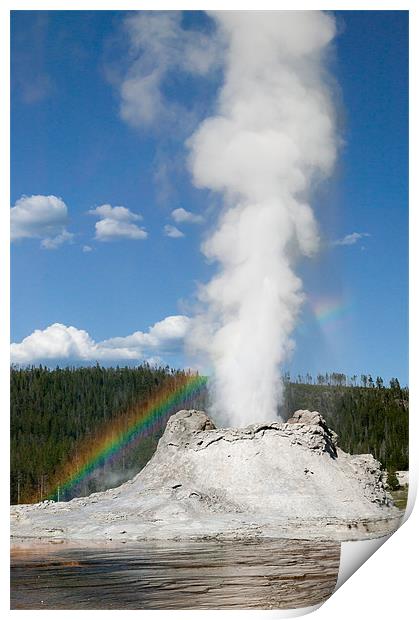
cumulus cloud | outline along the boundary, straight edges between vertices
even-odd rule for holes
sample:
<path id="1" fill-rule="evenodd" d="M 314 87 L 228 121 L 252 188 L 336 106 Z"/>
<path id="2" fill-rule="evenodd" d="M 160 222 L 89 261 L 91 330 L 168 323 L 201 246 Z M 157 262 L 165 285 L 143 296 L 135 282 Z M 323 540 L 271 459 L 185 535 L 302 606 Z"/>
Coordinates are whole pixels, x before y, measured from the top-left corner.
<path id="1" fill-rule="evenodd" d="M 183 232 L 176 227 L 172 225 L 165 225 L 164 228 L 164 234 L 169 237 L 174 238 L 180 238 L 185 236 Z"/>
<path id="2" fill-rule="evenodd" d="M 74 234 L 64 230 L 63 232 L 56 236 L 52 238 L 46 238 L 41 241 L 41 247 L 45 249 L 52 250 L 57 249 L 61 245 L 66 242 L 72 242 L 73 238 L 74 238 Z"/>
<path id="3" fill-rule="evenodd" d="M 176 223 L 202 223 L 204 218 L 201 215 L 195 214 L 182 208 L 178 208 L 173 210 L 171 214 L 172 217 Z"/>
<path id="4" fill-rule="evenodd" d="M 87 245 L 83 245 L 82 249 L 83 253 L 87 253 L 91 252 L 93 248 L 91 246 Z"/>
<path id="5" fill-rule="evenodd" d="M 119 348 L 127 348 L 137 350 L 153 350 L 157 351 L 161 349 L 165 351 L 171 350 L 178 342 L 184 338 L 188 327 L 190 319 L 184 315 L 172 315 L 155 324 L 146 332 L 138 331 L 126 337 L 117 337 L 106 340 L 101 343 L 104 347 Z"/>
<path id="6" fill-rule="evenodd" d="M 214 35 L 193 29 L 185 29 L 182 24 L 182 14 L 178 11 L 141 11 L 130 16 L 124 21 L 125 32 L 129 45 L 130 66 L 120 82 L 119 87 L 121 99 L 120 112 L 122 119 L 134 126 L 149 126 L 159 117 L 159 122 L 175 110 L 177 123 L 188 114 L 188 110 L 180 104 L 169 103 L 165 97 L 163 87 L 167 74 L 173 69 L 199 75 L 206 75 L 217 63 L 220 57 L 220 45 Z"/>
<path id="7" fill-rule="evenodd" d="M 45 249 L 55 249 L 66 242 L 72 241 L 74 235 L 66 229 L 68 218 L 68 211 L 67 206 L 62 199 L 53 195 L 37 195 L 27 196 L 23 195 L 15 204 L 11 209 L 10 213 L 11 227 L 11 237 L 12 241 L 28 238 L 36 238 L 41 239 L 41 246 Z"/>
<path id="8" fill-rule="evenodd" d="M 100 218 L 95 225 L 95 239 L 102 241 L 109 241 L 119 239 L 144 239 L 148 236 L 146 230 L 134 222 L 142 220 L 142 215 L 131 212 L 128 208 L 121 206 L 112 207 L 110 204 L 105 204 L 92 209 L 87 212 Z"/>
<path id="9" fill-rule="evenodd" d="M 189 325 L 189 318 L 183 315 L 169 316 L 150 327 L 146 332 L 138 331 L 126 337 L 117 337 L 102 341 L 95 342 L 86 331 L 72 326 L 67 326 L 60 323 L 55 323 L 42 330 L 38 329 L 18 343 L 11 343 L 11 362 L 19 364 L 25 364 L 43 361 L 78 361 L 83 362 L 129 360 L 135 361 L 157 359 L 161 356 L 176 352 L 181 347 Z"/>
<path id="10" fill-rule="evenodd" d="M 93 352 L 95 344 L 86 331 L 70 326 L 66 326 L 59 323 L 55 323 L 43 330 L 35 330 L 32 334 L 25 338 L 19 343 L 12 343 L 11 348 L 11 360 L 15 363 L 27 363 L 38 360 L 59 359 L 78 359 L 87 360 Z"/>
<path id="11" fill-rule="evenodd" d="M 151 356 L 153 357 L 146 358 L 145 361 L 146 362 L 151 366 L 155 366 L 159 367 L 160 366 L 164 366 L 165 364 L 164 360 L 158 356 Z"/>
<path id="12" fill-rule="evenodd" d="M 347 235 L 340 239 L 333 241 L 331 245 L 334 246 L 347 246 L 356 244 L 357 242 L 363 238 L 368 237 L 371 235 L 368 233 L 363 232 L 361 233 L 357 232 L 353 232 L 353 233 Z"/>

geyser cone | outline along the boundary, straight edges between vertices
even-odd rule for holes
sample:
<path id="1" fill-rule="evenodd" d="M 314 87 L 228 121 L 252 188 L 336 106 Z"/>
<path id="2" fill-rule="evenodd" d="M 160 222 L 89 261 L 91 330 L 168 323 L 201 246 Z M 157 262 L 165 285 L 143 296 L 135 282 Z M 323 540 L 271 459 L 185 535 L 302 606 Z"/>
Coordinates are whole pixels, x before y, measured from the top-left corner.
<path id="1" fill-rule="evenodd" d="M 401 515 L 385 491 L 380 464 L 370 455 L 350 456 L 336 446 L 336 437 L 318 413 L 298 412 L 285 424 L 275 423 L 255 424 L 242 428 L 218 429 L 203 411 L 179 411 L 171 417 L 155 454 L 144 469 L 132 480 L 114 489 L 64 503 L 48 503 L 12 507 L 12 533 L 14 537 L 29 537 L 94 540 L 196 538 L 252 538 L 256 536 L 280 538 L 301 538 L 354 539 L 383 535 L 397 528 Z"/>

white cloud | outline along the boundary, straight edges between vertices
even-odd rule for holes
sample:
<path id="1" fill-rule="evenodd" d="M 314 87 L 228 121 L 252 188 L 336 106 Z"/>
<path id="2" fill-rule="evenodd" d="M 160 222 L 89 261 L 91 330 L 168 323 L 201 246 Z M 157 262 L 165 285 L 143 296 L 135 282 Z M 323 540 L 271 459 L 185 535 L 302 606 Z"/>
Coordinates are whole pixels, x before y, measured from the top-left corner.
<path id="1" fill-rule="evenodd" d="M 52 238 L 46 238 L 41 241 L 41 246 L 42 248 L 51 250 L 56 249 L 61 245 L 66 242 L 72 242 L 73 238 L 74 238 L 74 234 L 64 230 L 63 232 L 56 236 Z"/>
<path id="2" fill-rule="evenodd" d="M 142 220 L 142 215 L 131 212 L 128 208 L 121 206 L 112 207 L 112 206 L 108 204 L 104 204 L 89 211 L 89 213 L 96 215 L 102 218 L 109 218 L 118 221 L 123 221 Z"/>
<path id="3" fill-rule="evenodd" d="M 121 222 L 106 218 L 96 223 L 95 228 L 96 229 L 95 238 L 100 241 L 108 241 L 116 239 L 131 239 L 135 240 L 147 238 L 147 233 L 144 228 L 139 227 L 135 224 L 127 222 Z"/>
<path id="4" fill-rule="evenodd" d="M 84 245 L 82 248 L 82 250 L 84 253 L 88 253 L 92 251 L 93 249 L 92 247 L 88 245 Z"/>
<path id="5" fill-rule="evenodd" d="M 180 238 L 185 236 L 183 232 L 176 227 L 172 225 L 165 225 L 164 228 L 164 234 L 169 237 L 174 238 Z"/>
<path id="6" fill-rule="evenodd" d="M 119 348 L 126 348 L 136 350 L 152 350 L 156 351 L 162 350 L 166 351 L 170 350 L 180 342 L 184 337 L 188 328 L 190 319 L 183 315 L 172 315 L 156 323 L 146 332 L 138 331 L 126 337 L 117 337 L 106 340 L 101 343 L 104 347 Z"/>
<path id="7" fill-rule="evenodd" d="M 12 362 L 19 363 L 25 363 L 37 360 L 48 359 L 88 359 L 94 349 L 95 344 L 86 331 L 70 326 L 66 326 L 59 323 L 55 323 L 43 330 L 36 330 L 30 335 L 23 339 L 21 343 L 13 343 L 11 346 L 11 356 Z"/>
<path id="8" fill-rule="evenodd" d="M 355 232 L 354 233 L 348 234 L 342 238 L 334 241 L 330 244 L 333 246 L 345 246 L 352 245 L 356 244 L 359 240 L 365 237 L 369 237 L 370 235 L 369 233 L 361 232 L 363 233 Z"/>
<path id="9" fill-rule="evenodd" d="M 146 362 L 151 366 L 155 366 L 159 367 L 160 366 L 164 366 L 165 364 L 164 360 L 158 356 L 151 356 L 153 357 L 146 358 L 145 361 Z"/>
<path id="10" fill-rule="evenodd" d="M 88 213 L 100 217 L 99 221 L 95 225 L 95 239 L 102 241 L 109 241 L 117 239 L 133 239 L 135 240 L 147 238 L 147 233 L 144 228 L 139 226 L 134 222 L 142 220 L 142 215 L 131 212 L 128 208 L 121 206 L 112 207 L 110 204 L 105 204 L 88 211 Z"/>
<path id="11" fill-rule="evenodd" d="M 218 63 L 221 56 L 221 46 L 215 34 L 209 35 L 201 31 L 182 28 L 182 15 L 180 11 L 140 11 L 129 16 L 124 23 L 126 37 L 129 43 L 129 55 L 131 62 L 127 72 L 120 81 L 119 87 L 121 99 L 120 113 L 123 120 L 134 126 L 151 125 L 155 120 L 169 117 L 174 110 L 176 111 L 176 123 L 188 116 L 189 110 L 179 104 L 169 103 L 163 93 L 162 85 L 170 69 L 174 69 L 198 75 L 205 75 Z"/>
<path id="12" fill-rule="evenodd" d="M 176 223 L 186 222 L 187 223 L 203 223 L 203 218 L 201 215 L 195 214 L 182 208 L 178 208 L 173 210 L 171 214 L 172 217 Z"/>
<path id="13" fill-rule="evenodd" d="M 74 236 L 72 233 L 68 232 L 66 228 L 68 217 L 68 210 L 64 201 L 60 198 L 53 195 L 34 195 L 30 196 L 22 196 L 11 209 L 10 215 L 11 225 L 11 237 L 12 241 L 26 238 L 36 238 L 41 239 L 41 246 L 45 249 L 55 249 L 66 242 L 71 242 Z"/>
<path id="14" fill-rule="evenodd" d="M 161 355 L 173 353 L 180 349 L 189 325 L 190 318 L 182 315 L 175 315 L 167 317 L 161 321 L 156 323 L 145 332 L 138 331 L 126 337 L 118 337 L 98 342 L 94 341 L 86 331 L 59 323 L 55 323 L 42 330 L 36 330 L 19 343 L 11 343 L 11 359 L 13 363 L 24 364 L 50 360 L 57 361 L 80 361 L 90 362 L 98 360 L 103 361 L 159 359 Z"/>

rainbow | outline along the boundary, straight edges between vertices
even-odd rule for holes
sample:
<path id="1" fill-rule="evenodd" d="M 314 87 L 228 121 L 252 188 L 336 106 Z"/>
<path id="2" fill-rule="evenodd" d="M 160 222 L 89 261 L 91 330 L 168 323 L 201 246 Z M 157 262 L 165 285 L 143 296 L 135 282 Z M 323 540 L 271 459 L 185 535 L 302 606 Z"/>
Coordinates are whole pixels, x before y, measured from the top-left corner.
<path id="1" fill-rule="evenodd" d="M 314 315 L 320 325 L 329 326 L 340 325 L 341 320 L 346 316 L 349 308 L 349 306 L 343 299 L 320 299 L 311 302 Z"/>
<path id="2" fill-rule="evenodd" d="M 198 395 L 203 389 L 207 382 L 207 377 L 187 374 L 177 378 L 151 399 L 143 406 L 133 410 L 128 418 L 121 416 L 110 424 L 94 442 L 87 442 L 76 458 L 69 462 L 66 467 L 55 480 L 54 485 L 48 495 L 48 499 L 57 499 L 65 497 L 69 491 L 73 490 L 82 482 L 91 477 L 98 468 L 117 459 L 125 448 L 140 438 L 149 434 L 166 420 L 184 402 Z"/>

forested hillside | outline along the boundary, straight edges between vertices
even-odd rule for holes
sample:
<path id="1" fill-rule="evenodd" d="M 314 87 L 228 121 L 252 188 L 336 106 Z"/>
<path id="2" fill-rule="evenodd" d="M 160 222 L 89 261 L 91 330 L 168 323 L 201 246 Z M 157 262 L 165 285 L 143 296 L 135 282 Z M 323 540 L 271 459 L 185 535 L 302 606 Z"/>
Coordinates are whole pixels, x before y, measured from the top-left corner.
<path id="1" fill-rule="evenodd" d="M 408 470 L 408 388 L 401 388 L 397 379 L 391 379 L 389 387 L 384 387 L 382 380 L 375 381 L 365 382 L 370 386 L 348 385 L 343 380 L 335 381 L 332 374 L 331 381 L 313 384 L 294 382 L 287 382 L 285 392 L 284 412 L 283 417 L 288 418 L 296 409 L 308 409 L 320 412 L 328 424 L 339 436 L 339 445 L 343 450 L 352 454 L 371 453 L 390 471 Z"/>
<path id="2" fill-rule="evenodd" d="M 23 369 L 11 368 L 11 503 L 37 501 L 48 495 L 49 484 L 58 470 L 84 446 L 87 440 L 91 441 L 102 435 L 102 431 L 122 416 L 132 419 L 132 411 L 144 404 L 155 394 L 176 385 L 177 380 L 186 377 L 182 371 L 145 364 L 139 367 L 105 368 L 98 365 L 93 367 L 69 368 L 51 370 L 42 366 Z M 130 478 L 144 466 L 151 456 L 163 431 L 167 419 L 174 411 L 168 410 L 167 415 L 155 429 L 126 452 L 122 452 L 120 459 L 100 469 L 95 477 L 87 482 L 81 492 L 85 494 L 113 486 Z M 178 408 L 203 408 L 202 397 L 195 397 L 179 404 Z"/>
<path id="3" fill-rule="evenodd" d="M 145 403 L 155 394 L 174 385 L 186 373 L 168 368 L 155 368 L 146 364 L 136 368 L 104 368 L 100 366 L 51 370 L 45 367 L 11 368 L 11 503 L 37 501 L 48 496 L 49 484 L 66 462 L 82 450 L 87 441 L 94 442 L 103 430 L 117 419 L 132 416 L 133 409 Z M 285 400 L 280 412 L 285 420 L 297 409 L 310 409 L 319 411 L 339 436 L 339 446 L 351 453 L 372 453 L 389 470 L 408 470 L 408 388 L 401 388 L 396 378 L 386 388 L 379 376 L 375 381 L 368 375 L 361 375 L 360 386 L 353 376 L 349 381 L 343 374 L 333 373 L 329 375 L 319 375 L 315 381 L 308 375 L 292 380 L 285 376 Z M 114 486 L 130 478 L 144 466 L 151 456 L 163 431 L 167 418 L 173 411 L 169 410 L 158 426 L 121 455 L 119 459 L 102 467 L 77 491 L 84 494 Z M 177 408 L 206 408 L 206 394 L 202 393 L 180 404 Z"/>

